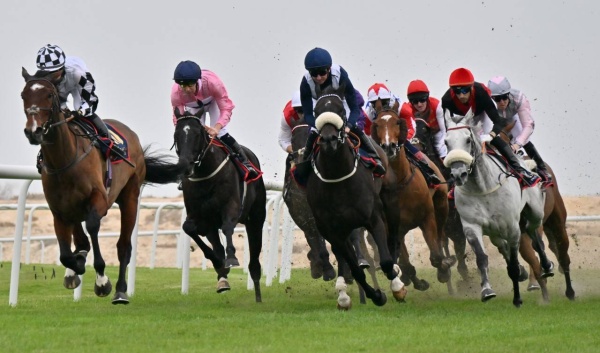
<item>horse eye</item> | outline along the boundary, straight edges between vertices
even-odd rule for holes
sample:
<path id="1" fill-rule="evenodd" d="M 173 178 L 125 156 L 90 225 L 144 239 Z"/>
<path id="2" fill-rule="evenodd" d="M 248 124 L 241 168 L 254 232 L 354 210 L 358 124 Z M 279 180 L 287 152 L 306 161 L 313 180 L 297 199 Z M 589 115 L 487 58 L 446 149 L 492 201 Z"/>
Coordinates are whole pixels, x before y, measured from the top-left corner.
<path id="1" fill-rule="evenodd" d="M 468 143 L 466 144 L 471 144 L 471 138 L 469 138 L 471 137 L 467 138 L 466 142 Z"/>

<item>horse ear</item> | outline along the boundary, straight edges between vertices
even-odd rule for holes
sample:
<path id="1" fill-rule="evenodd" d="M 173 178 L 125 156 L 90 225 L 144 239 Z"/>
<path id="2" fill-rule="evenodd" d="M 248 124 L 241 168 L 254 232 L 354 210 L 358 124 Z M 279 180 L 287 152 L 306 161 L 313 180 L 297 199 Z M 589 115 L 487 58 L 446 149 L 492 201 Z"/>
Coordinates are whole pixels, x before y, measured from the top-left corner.
<path id="1" fill-rule="evenodd" d="M 457 124 L 453 121 L 451 112 L 448 110 L 444 110 L 444 116 L 445 124 L 447 129 L 456 125 Z"/>
<path id="2" fill-rule="evenodd" d="M 466 125 L 473 126 L 475 125 L 474 118 L 474 114 L 471 108 L 469 108 L 468 112 L 464 115 L 465 123 Z"/>
<path id="3" fill-rule="evenodd" d="M 399 102 L 397 99 L 394 103 L 394 104 L 392 108 L 392 110 L 397 112 L 399 107 Z"/>
<path id="4" fill-rule="evenodd" d="M 23 66 L 22 69 L 22 75 L 25 81 L 27 82 L 31 77 L 31 76 Z"/>
<path id="5" fill-rule="evenodd" d="M 174 107 L 174 114 L 176 118 L 176 119 L 180 119 L 182 116 L 182 114 L 178 107 Z"/>

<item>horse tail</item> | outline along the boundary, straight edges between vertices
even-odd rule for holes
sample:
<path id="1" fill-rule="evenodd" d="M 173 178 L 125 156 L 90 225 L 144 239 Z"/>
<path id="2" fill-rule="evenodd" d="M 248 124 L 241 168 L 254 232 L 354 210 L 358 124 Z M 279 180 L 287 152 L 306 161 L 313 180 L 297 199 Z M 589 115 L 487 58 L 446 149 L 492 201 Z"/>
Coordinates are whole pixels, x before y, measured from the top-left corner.
<path id="1" fill-rule="evenodd" d="M 146 173 L 144 182 L 149 183 L 162 184 L 175 183 L 179 182 L 185 171 L 185 166 L 177 163 L 178 162 L 169 162 L 174 158 L 168 154 L 161 154 L 157 153 L 149 154 L 149 146 L 144 149 L 144 157 L 146 169 Z"/>

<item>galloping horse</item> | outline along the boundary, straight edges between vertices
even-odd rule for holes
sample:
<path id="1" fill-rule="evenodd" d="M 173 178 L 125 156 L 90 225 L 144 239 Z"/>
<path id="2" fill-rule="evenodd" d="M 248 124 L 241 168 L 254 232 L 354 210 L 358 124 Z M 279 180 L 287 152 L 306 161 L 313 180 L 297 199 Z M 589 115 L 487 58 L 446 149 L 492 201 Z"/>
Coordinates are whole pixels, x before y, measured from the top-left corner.
<path id="1" fill-rule="evenodd" d="M 94 291 L 100 298 L 109 295 L 112 290 L 112 284 L 104 272 L 105 268 L 98 241 L 98 234 L 101 220 L 115 201 L 119 205 L 121 216 L 121 230 L 117 245 L 119 264 L 119 275 L 112 304 L 129 304 L 125 274 L 131 255 L 131 234 L 136 222 L 139 193 L 143 183 L 165 183 L 176 182 L 181 171 L 177 165 L 163 162 L 159 156 L 150 156 L 142 149 L 137 135 L 124 124 L 115 120 L 106 121 L 127 139 L 129 160 L 135 167 L 122 163 L 108 164 L 80 126 L 68 122 L 60 108 L 59 96 L 55 85 L 40 72 L 31 77 L 24 68 L 22 74 L 26 83 L 21 95 L 27 120 L 24 132 L 31 144 L 40 145 L 45 159 L 41 174 L 44 193 L 54 219 L 54 226 L 60 250 L 60 261 L 67 268 L 63 283 L 66 288 L 75 289 L 81 282 L 78 276 L 84 273 L 87 254 L 90 250 L 90 243 L 80 223 L 84 221 L 91 238 L 96 276 Z M 72 240 L 75 245 L 75 253 L 71 249 Z"/>
<path id="2" fill-rule="evenodd" d="M 508 274 L 513 283 L 513 304 L 518 308 L 522 303 L 519 288 L 519 281 L 527 278 L 526 270 L 517 260 L 522 229 L 531 237 L 533 247 L 539 255 L 543 270 L 542 277 L 552 276 L 553 263 L 548 259 L 544 251 L 538 231 L 544 216 L 543 196 L 540 187 L 535 187 L 521 190 L 518 180 L 509 176 L 506 166 L 482 151 L 482 143 L 475 125 L 473 114 L 470 110 L 466 116 L 445 116 L 447 131 L 446 142 L 449 152 L 444 161 L 445 165 L 451 169 L 451 174 L 456 183 L 455 198 L 456 206 L 460 215 L 465 235 L 475 254 L 482 281 L 481 301 L 486 301 L 496 296 L 489 282 L 487 257 L 483 245 L 483 234 L 487 235 L 506 260 Z"/>
<path id="3" fill-rule="evenodd" d="M 230 286 L 227 277 L 231 267 L 239 265 L 232 239 L 235 226 L 238 222 L 245 224 L 249 247 L 250 260 L 248 266 L 254 285 L 256 302 L 262 302 L 260 288 L 261 267 L 259 259 L 262 246 L 262 230 L 266 215 L 266 190 L 262 177 L 249 183 L 242 180 L 235 165 L 229 161 L 230 157 L 219 140 L 210 137 L 200 118 L 204 112 L 202 109 L 194 115 L 183 115 L 176 109 L 177 124 L 174 135 L 176 150 L 179 157 L 179 164 L 185 168 L 186 175 L 182 182 L 182 187 L 187 216 L 182 228 L 201 248 L 206 258 L 211 260 L 217 274 L 217 293 L 230 290 Z M 243 147 L 250 162 L 259 168 L 259 160 L 249 148 Z M 219 228 L 226 238 L 226 250 L 220 242 Z M 212 250 L 199 236 L 206 236 L 212 246 Z"/>
<path id="4" fill-rule="evenodd" d="M 293 220 L 304 233 L 310 248 L 308 256 L 311 263 L 311 274 L 314 279 L 322 277 L 326 282 L 335 278 L 336 273 L 329 261 L 329 257 L 324 238 L 319 234 L 313 215 L 306 198 L 306 193 L 293 179 L 289 171 L 286 167 L 284 194 L 284 199 Z M 364 235 L 364 229 L 360 228 L 352 231 L 349 238 L 357 256 L 359 267 L 367 268 L 375 285 L 375 288 L 379 288 L 374 261 L 369 258 Z M 304 162 L 302 150 L 305 146 L 311 127 L 302 119 L 294 121 L 291 143 L 293 151 L 292 156 L 295 164 Z M 337 258 L 338 262 L 342 262 L 346 267 L 343 273 L 346 282 L 354 280 L 343 258 Z M 367 239 L 373 239 L 370 235 Z M 360 301 L 363 303 L 363 296 Z"/>
<path id="5" fill-rule="evenodd" d="M 372 172 L 361 163 L 355 151 L 355 147 L 348 137 L 344 124 L 345 111 L 339 93 L 328 88 L 318 100 L 315 105 L 316 126 L 319 132 L 318 146 L 319 151 L 312 161 L 313 173 L 309 174 L 307 182 L 307 199 L 320 233 L 331 244 L 332 250 L 338 259 L 343 258 L 347 261 L 353 276 L 365 291 L 367 297 L 379 306 L 384 305 L 387 299 L 384 293 L 371 287 L 366 281 L 365 273 L 358 265 L 356 256 L 347 239 L 354 228 L 364 227 L 373 235 L 379 251 L 381 268 L 391 282 L 392 292 L 397 300 L 403 300 L 406 293 L 404 285 L 398 277 L 400 270 L 394 263 L 388 248 L 382 203 L 379 197 L 379 181 L 375 181 Z M 339 295 L 338 300 L 338 309 L 349 309 L 351 305 L 350 297 Z M 340 294 L 345 293 L 345 283 L 340 275 L 336 284 L 336 288 Z M 338 267 L 338 272 L 343 271 L 342 267 Z"/>
<path id="6" fill-rule="evenodd" d="M 377 115 L 372 126 L 372 135 L 374 139 L 386 152 L 389 162 L 389 167 L 384 177 L 382 189 L 380 195 L 383 203 L 387 221 L 390 241 L 394 240 L 394 246 L 390 245 L 390 250 L 394 259 L 399 258 L 400 267 L 403 275 L 402 279 L 405 283 L 409 281 L 413 281 L 415 289 L 422 290 L 428 289 L 429 285 L 426 280 L 418 279 L 415 268 L 410 262 L 409 256 L 404 242 L 406 234 L 412 229 L 419 227 L 430 250 L 430 263 L 438 269 L 438 280 L 443 283 L 449 282 L 450 276 L 450 269 L 455 261 L 451 258 L 445 258 L 442 249 L 442 245 L 445 241 L 444 226 L 448 213 L 447 188 L 446 184 L 440 184 L 436 190 L 429 190 L 427 183 L 421 172 L 413 165 L 408 160 L 404 146 L 407 134 L 407 128 L 405 120 L 400 118 L 397 113 L 397 101 L 392 109 L 384 109 L 380 100 L 376 102 L 375 108 Z M 436 169 L 439 178 L 443 180 L 441 173 Z"/>

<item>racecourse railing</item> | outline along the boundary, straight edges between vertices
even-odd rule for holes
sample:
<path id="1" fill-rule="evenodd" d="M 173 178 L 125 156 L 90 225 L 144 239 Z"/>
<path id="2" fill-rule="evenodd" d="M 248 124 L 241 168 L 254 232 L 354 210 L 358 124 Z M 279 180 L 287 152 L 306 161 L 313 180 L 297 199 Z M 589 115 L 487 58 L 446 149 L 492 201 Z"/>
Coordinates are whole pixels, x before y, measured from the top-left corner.
<path id="1" fill-rule="evenodd" d="M 264 274 L 267 286 L 272 285 L 272 281 L 279 273 L 279 280 L 281 284 L 291 278 L 291 259 L 295 226 L 283 202 L 282 193 L 283 183 L 274 181 L 264 181 L 268 191 L 267 210 L 269 215 L 263 227 L 263 250 Z M 11 242 L 13 246 L 13 252 L 9 301 L 9 305 L 13 306 L 17 304 L 24 224 L 27 224 L 25 263 L 30 263 L 31 241 L 40 241 L 43 257 L 46 241 L 57 240 L 55 235 L 32 235 L 33 214 L 38 210 L 48 210 L 48 204 L 27 204 L 26 199 L 29 188 L 33 180 L 39 180 L 40 176 L 33 167 L 0 165 L 0 179 L 18 179 L 23 180 L 16 205 L 0 205 L 0 210 L 13 210 L 17 212 L 14 238 L 0 238 L 0 261 L 2 261 L 2 247 L 4 242 Z M 132 236 L 132 255 L 128 270 L 128 295 L 133 296 L 135 291 L 137 236 L 153 236 L 150 264 L 150 268 L 154 268 L 157 241 L 157 237 L 163 235 L 173 235 L 177 236 L 176 259 L 176 266 L 182 269 L 182 294 L 187 294 L 189 289 L 190 245 L 190 238 L 180 229 L 160 230 L 160 214 L 163 209 L 182 209 L 182 222 L 186 216 L 185 208 L 182 202 L 172 202 L 158 203 L 140 202 L 138 210 L 138 220 L 140 209 L 156 209 L 153 231 L 139 231 L 137 221 Z M 249 260 L 247 237 L 243 236 L 245 243 L 244 248 L 243 267 L 246 272 Z M 99 237 L 115 237 L 120 234 L 114 232 L 99 233 Z M 81 296 L 82 284 L 74 292 L 74 300 L 79 300 Z M 248 289 L 253 289 L 253 283 L 248 273 Z M 245 234 L 245 229 L 241 227 L 235 229 L 236 233 Z M 202 267 L 206 270 L 206 259 L 202 260 Z M 25 211 L 29 211 L 28 219 L 25 223 Z M 280 249 L 280 236 L 281 238 L 281 257 L 279 257 Z M 60 263 L 57 257 L 56 263 Z"/>

